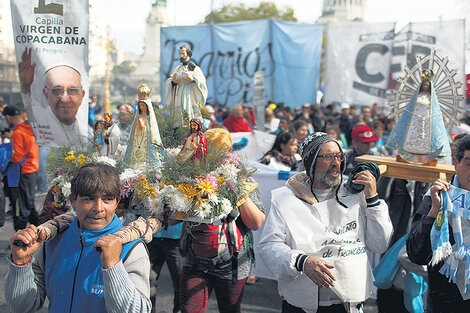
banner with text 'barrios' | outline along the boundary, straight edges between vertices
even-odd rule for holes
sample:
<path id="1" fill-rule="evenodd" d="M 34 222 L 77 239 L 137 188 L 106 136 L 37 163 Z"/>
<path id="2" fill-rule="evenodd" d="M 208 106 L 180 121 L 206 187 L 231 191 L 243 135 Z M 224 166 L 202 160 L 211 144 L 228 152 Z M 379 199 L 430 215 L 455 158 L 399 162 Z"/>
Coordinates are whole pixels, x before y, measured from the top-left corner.
<path id="1" fill-rule="evenodd" d="M 90 3 L 86 0 L 57 0 L 53 1 L 39 0 L 11 0 L 11 9 L 16 58 L 18 63 L 22 97 L 24 108 L 37 139 L 37 143 L 42 145 L 57 146 L 86 141 L 88 131 L 87 122 L 88 110 L 88 91 L 89 87 L 88 74 L 88 44 L 89 22 L 88 11 Z"/>
<path id="2" fill-rule="evenodd" d="M 188 44 L 192 49 L 193 54 L 192 59 L 196 64 L 200 66 L 207 80 L 207 86 L 209 93 L 207 103 L 217 102 L 222 105 L 231 105 L 239 103 L 251 104 L 253 97 L 253 77 L 256 71 L 264 71 L 264 76 L 266 99 L 278 102 L 284 102 L 288 105 L 294 107 L 307 103 L 312 103 L 316 97 L 321 57 L 322 25 L 302 24 L 269 20 L 259 20 L 255 21 L 206 25 L 167 27 L 161 29 L 161 90 L 164 95 L 166 79 L 171 76 L 175 68 L 180 64 L 178 52 L 178 48 L 184 44 Z"/>

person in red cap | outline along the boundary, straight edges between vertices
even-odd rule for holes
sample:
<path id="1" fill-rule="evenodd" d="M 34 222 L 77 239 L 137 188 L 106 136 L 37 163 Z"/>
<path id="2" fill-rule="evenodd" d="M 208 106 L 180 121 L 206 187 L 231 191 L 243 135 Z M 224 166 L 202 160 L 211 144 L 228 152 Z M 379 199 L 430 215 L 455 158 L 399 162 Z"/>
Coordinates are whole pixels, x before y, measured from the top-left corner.
<path id="1" fill-rule="evenodd" d="M 344 173 L 346 176 L 351 172 L 358 163 L 355 159 L 358 156 L 369 154 L 372 154 L 370 150 L 379 138 L 375 137 L 374 133 L 372 128 L 366 125 L 359 125 L 354 127 L 351 134 L 352 142 L 352 147 L 350 151 L 346 155 L 346 167 Z"/>

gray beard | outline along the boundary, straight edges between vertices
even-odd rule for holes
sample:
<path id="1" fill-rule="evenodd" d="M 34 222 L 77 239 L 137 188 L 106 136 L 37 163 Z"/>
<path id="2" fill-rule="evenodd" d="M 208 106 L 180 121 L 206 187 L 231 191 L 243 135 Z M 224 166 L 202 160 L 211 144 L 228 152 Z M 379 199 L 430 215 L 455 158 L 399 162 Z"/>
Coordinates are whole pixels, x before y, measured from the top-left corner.
<path id="1" fill-rule="evenodd" d="M 340 184 L 341 180 L 341 175 L 340 175 L 336 178 L 330 178 L 326 176 L 319 178 L 321 177 L 316 177 L 313 179 L 321 185 L 327 188 L 331 188 L 336 187 Z"/>
<path id="2" fill-rule="evenodd" d="M 329 188 L 337 187 L 340 184 L 341 180 L 341 176 L 340 176 L 331 179 L 327 177 L 324 177 L 322 181 L 320 183 Z"/>

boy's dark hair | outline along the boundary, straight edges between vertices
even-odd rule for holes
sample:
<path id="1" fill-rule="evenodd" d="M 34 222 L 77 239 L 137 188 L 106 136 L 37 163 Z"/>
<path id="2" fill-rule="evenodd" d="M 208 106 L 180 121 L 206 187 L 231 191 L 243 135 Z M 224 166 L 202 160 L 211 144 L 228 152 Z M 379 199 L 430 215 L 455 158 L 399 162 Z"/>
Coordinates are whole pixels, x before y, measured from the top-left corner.
<path id="1" fill-rule="evenodd" d="M 457 144 L 456 149 L 455 157 L 459 163 L 463 158 L 466 150 L 470 150 L 470 134 L 466 134 L 468 135 L 463 136 Z"/>
<path id="2" fill-rule="evenodd" d="M 120 188 L 121 190 L 119 175 L 113 166 L 103 163 L 93 163 L 82 166 L 71 180 L 71 195 L 72 199 L 76 199 L 79 196 L 93 196 L 99 193 L 118 199 L 120 195 Z"/>

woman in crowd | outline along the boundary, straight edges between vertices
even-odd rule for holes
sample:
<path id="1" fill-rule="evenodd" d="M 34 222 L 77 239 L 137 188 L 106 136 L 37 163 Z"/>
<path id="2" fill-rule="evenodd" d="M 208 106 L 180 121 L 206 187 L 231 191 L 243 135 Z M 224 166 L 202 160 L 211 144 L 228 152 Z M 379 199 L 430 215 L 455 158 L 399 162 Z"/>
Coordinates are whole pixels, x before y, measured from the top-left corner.
<path id="1" fill-rule="evenodd" d="M 260 162 L 274 168 L 281 170 L 287 171 L 291 171 L 297 162 L 295 155 L 297 151 L 297 140 L 292 132 L 282 132 L 277 136 L 272 148 L 264 155 Z"/>
<path id="2" fill-rule="evenodd" d="M 329 135 L 333 137 L 335 139 L 342 149 L 347 149 L 347 142 L 345 137 L 343 133 L 342 135 L 338 127 L 334 126 L 329 126 L 331 127 L 326 128 L 325 132 Z"/>
<path id="3" fill-rule="evenodd" d="M 309 133 L 308 128 L 308 124 L 305 120 L 301 119 L 296 119 L 298 120 L 294 120 L 291 124 L 290 130 L 294 135 L 298 142 L 298 147 L 302 141 Z"/>

